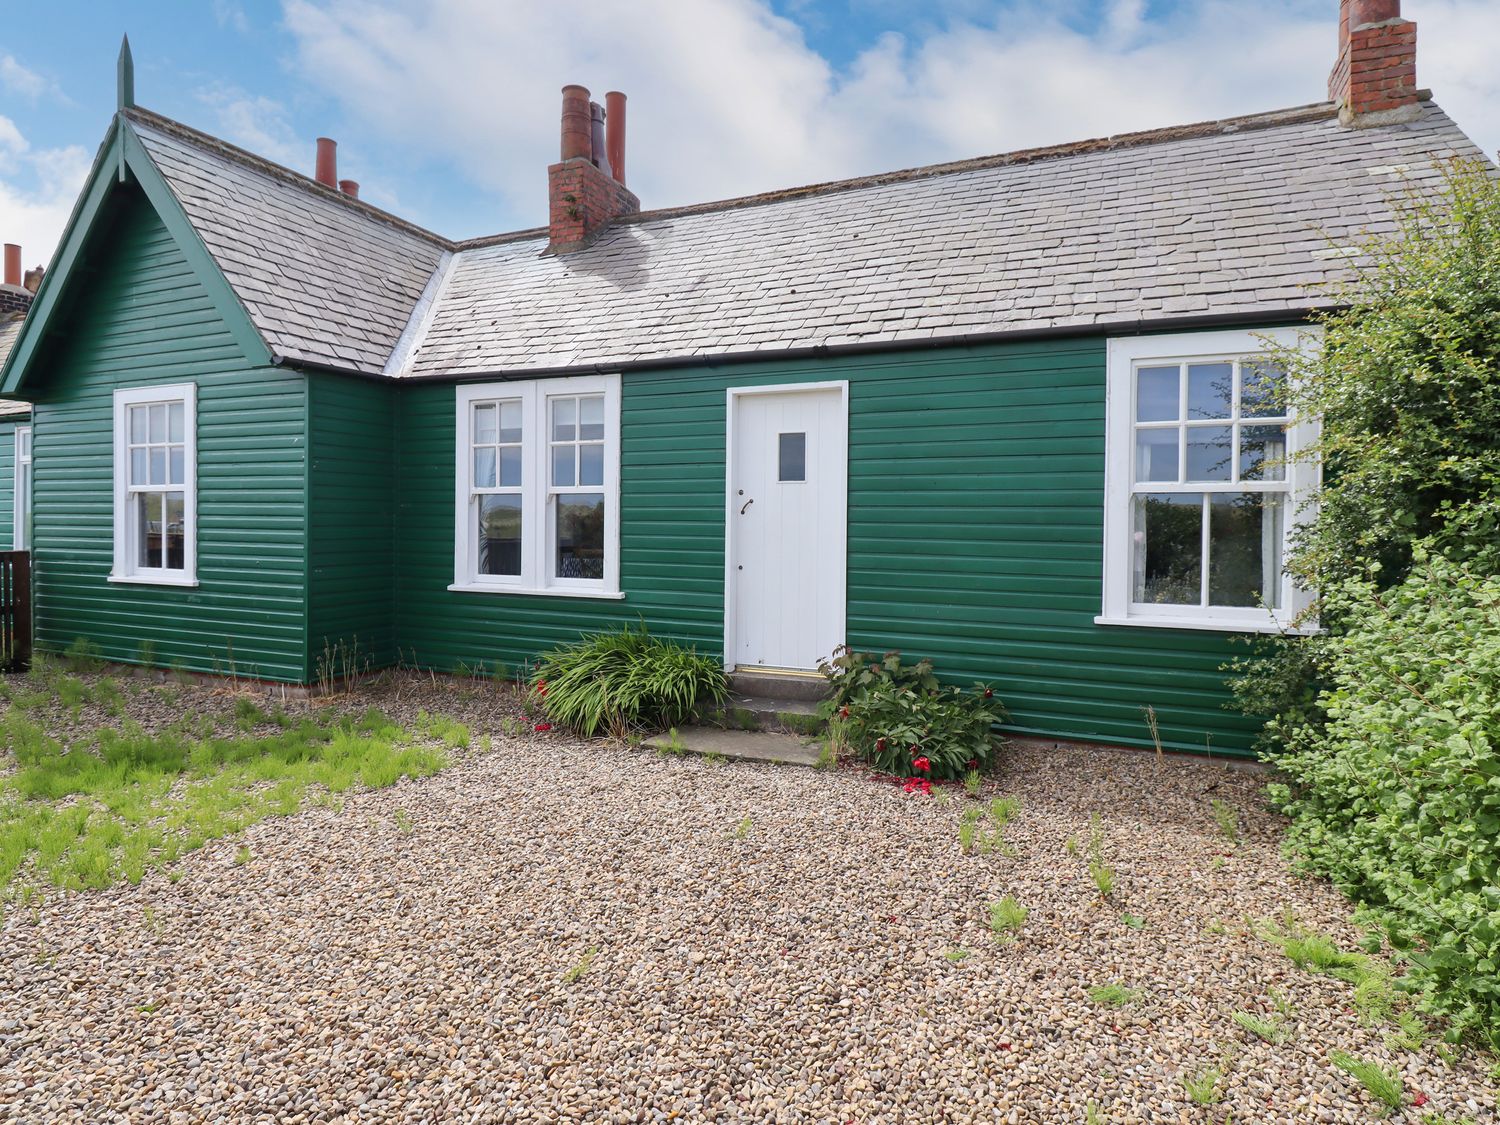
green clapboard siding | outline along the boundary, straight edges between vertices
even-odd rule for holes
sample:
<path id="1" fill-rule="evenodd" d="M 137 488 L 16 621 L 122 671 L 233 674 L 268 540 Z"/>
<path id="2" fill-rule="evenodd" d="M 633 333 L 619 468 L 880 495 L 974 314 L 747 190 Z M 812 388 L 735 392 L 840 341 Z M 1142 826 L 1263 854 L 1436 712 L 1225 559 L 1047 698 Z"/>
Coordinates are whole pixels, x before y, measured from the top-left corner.
<path id="1" fill-rule="evenodd" d="M 307 380 L 308 393 L 310 526 L 309 531 L 309 677 L 314 680 L 350 667 L 384 667 L 396 662 L 394 533 L 395 527 L 395 389 L 375 382 L 313 374 Z"/>
<path id="2" fill-rule="evenodd" d="M 15 438 L 17 423 L 15 418 L 0 419 L 0 543 L 6 544 L 8 549 L 13 549 L 14 525 Z"/>
<path id="3" fill-rule="evenodd" d="M 1154 707 L 1164 742 L 1171 748 L 1245 753 L 1258 724 L 1228 710 L 1221 666 L 1236 651 L 1217 633 L 1096 626 L 1101 599 L 1106 360 L 1103 340 L 1087 339 L 628 374 L 622 390 L 622 587 L 628 596 L 617 602 L 452 592 L 454 395 L 452 386 L 405 386 L 399 404 L 398 630 L 401 644 L 425 666 L 517 664 L 582 632 L 643 619 L 655 632 L 722 653 L 726 387 L 845 378 L 850 382 L 848 639 L 857 648 L 932 657 L 946 679 L 991 682 L 1009 707 L 1017 732 L 1139 745 L 1151 743 L 1142 708 Z"/>
<path id="4" fill-rule="evenodd" d="M 56 651 L 87 637 L 111 660 L 138 661 L 147 642 L 161 664 L 300 682 L 307 666 L 305 451 L 306 385 L 302 375 L 250 364 L 194 272 L 151 206 L 133 188 L 119 188 L 109 224 L 89 248 L 89 273 L 75 280 L 76 301 L 43 361 L 34 434 L 35 620 L 38 647 Z M 112 559 L 112 393 L 116 388 L 189 381 L 198 383 L 198 589 L 107 583 Z"/>

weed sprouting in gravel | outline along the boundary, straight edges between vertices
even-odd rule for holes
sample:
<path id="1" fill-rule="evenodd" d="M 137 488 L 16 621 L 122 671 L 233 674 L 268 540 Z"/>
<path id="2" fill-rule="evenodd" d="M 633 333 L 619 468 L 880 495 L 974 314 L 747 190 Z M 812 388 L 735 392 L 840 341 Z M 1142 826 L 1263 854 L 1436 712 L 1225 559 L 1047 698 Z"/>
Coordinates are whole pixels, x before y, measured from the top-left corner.
<path id="1" fill-rule="evenodd" d="M 1088 991 L 1089 996 L 1096 1003 L 1109 1009 L 1119 1009 L 1139 1003 L 1144 997 L 1145 993 L 1141 989 L 1129 987 L 1119 982 L 1113 982 L 1105 985 L 1092 987 Z"/>
<path id="2" fill-rule="evenodd" d="M 1232 844 L 1238 844 L 1240 840 L 1239 813 L 1238 809 L 1222 799 L 1214 798 L 1211 802 L 1215 821 L 1220 833 Z"/>
<path id="3" fill-rule="evenodd" d="M 591 969 L 599 948 L 591 945 L 577 962 L 564 972 L 563 979 L 566 983 L 574 983 L 587 973 Z"/>
<path id="4" fill-rule="evenodd" d="M 1105 860 L 1103 828 L 1101 819 L 1096 812 L 1091 818 L 1088 851 L 1088 866 L 1090 877 L 1101 897 L 1105 899 L 1109 898 L 1115 888 L 1115 871 Z"/>
<path id="5" fill-rule="evenodd" d="M 470 741 L 470 732 L 467 726 L 443 715 L 431 715 L 424 710 L 419 712 L 416 722 L 416 729 L 424 736 L 440 743 L 447 748 L 452 749 L 468 748 Z"/>
<path id="6" fill-rule="evenodd" d="M 1096 1102 L 1090 1100 L 1086 1105 L 1085 1112 L 1084 1125 L 1107 1125 L 1107 1119 Z"/>
<path id="7" fill-rule="evenodd" d="M 956 964 L 962 962 L 971 956 L 971 951 L 962 947 L 955 947 L 944 952 L 943 957 L 948 961 Z"/>
<path id="8" fill-rule="evenodd" d="M 1206 1106 L 1218 1103 L 1223 1099 L 1224 1094 L 1221 1087 L 1225 1076 L 1223 1070 L 1217 1066 L 1207 1066 L 1190 1074 L 1184 1073 L 1181 1077 L 1181 1082 L 1189 1097 L 1197 1104 Z"/>
<path id="9" fill-rule="evenodd" d="M 1385 1069 L 1373 1062 L 1340 1050 L 1336 1049 L 1329 1052 L 1328 1058 L 1333 1065 L 1354 1077 L 1369 1094 L 1392 1111 L 1402 1108 L 1406 1101 L 1403 1081 L 1398 1071 Z"/>
<path id="10" fill-rule="evenodd" d="M 1241 1010 L 1232 1013 L 1232 1018 L 1236 1024 L 1249 1033 L 1270 1044 L 1279 1045 L 1286 1041 L 1287 1035 L 1284 1027 L 1279 1021 L 1263 1017 L 1253 1012 Z"/>
<path id="11" fill-rule="evenodd" d="M 246 845 L 241 845 L 237 850 L 234 856 L 234 864 L 237 866 L 245 866 L 251 861 L 252 857 L 251 849 Z"/>
<path id="12" fill-rule="evenodd" d="M 1024 923 L 1029 913 L 1013 896 L 1006 896 L 998 902 L 990 904 L 988 925 L 993 936 L 998 943 L 1005 944 L 1011 942 Z"/>
<path id="13" fill-rule="evenodd" d="M 960 815 L 959 826 L 959 839 L 961 850 L 964 854 L 988 854 L 995 851 L 1007 856 L 1014 856 L 1014 850 L 1004 839 L 1004 829 L 1015 817 L 1020 807 L 1019 800 L 1013 797 L 995 797 L 985 809 L 973 806 L 966 807 Z"/>
<path id="14" fill-rule="evenodd" d="M 971 797 L 978 797 L 982 789 L 983 783 L 983 775 L 977 768 L 966 772 L 963 779 L 963 784 L 966 794 Z"/>
<path id="15" fill-rule="evenodd" d="M 717 752 L 711 751 L 701 755 L 701 760 L 707 765 L 718 766 L 726 764 L 728 760 L 726 756 Z"/>
<path id="16" fill-rule="evenodd" d="M 1146 921 L 1144 917 L 1128 913 L 1121 913 L 1121 922 L 1130 929 L 1140 931 L 1146 927 Z"/>
<path id="17" fill-rule="evenodd" d="M 69 671 L 78 674 L 90 674 L 99 671 L 103 666 L 99 646 L 89 638 L 79 636 L 63 652 L 64 661 Z"/>
<path id="18" fill-rule="evenodd" d="M 752 819 L 749 815 L 745 815 L 740 821 L 733 834 L 735 839 L 743 840 L 749 837 L 753 829 L 753 824 Z"/>
<path id="19" fill-rule="evenodd" d="M 403 836 L 411 836 L 415 829 L 415 823 L 410 813 L 404 809 L 397 809 L 394 814 L 393 819 L 397 832 Z"/>

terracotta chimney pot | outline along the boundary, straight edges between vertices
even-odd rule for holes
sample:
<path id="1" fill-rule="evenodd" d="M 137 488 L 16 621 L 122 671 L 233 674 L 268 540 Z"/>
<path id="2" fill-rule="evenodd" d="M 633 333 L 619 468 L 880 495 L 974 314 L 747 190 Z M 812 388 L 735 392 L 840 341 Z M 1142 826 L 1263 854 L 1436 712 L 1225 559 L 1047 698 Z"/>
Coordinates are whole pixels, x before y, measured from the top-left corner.
<path id="1" fill-rule="evenodd" d="M 626 94 L 616 91 L 606 93 L 606 139 L 605 148 L 611 173 L 616 181 L 623 186 L 626 184 L 625 171 L 626 109 Z"/>
<path id="2" fill-rule="evenodd" d="M 561 159 L 565 161 L 573 159 L 592 159 L 590 94 L 587 88 L 577 85 L 567 85 L 562 88 L 563 97 L 561 126 Z"/>
<path id="3" fill-rule="evenodd" d="M 320 136 L 316 143 L 315 180 L 331 188 L 337 188 L 338 182 L 336 167 L 336 140 Z"/>
<path id="4" fill-rule="evenodd" d="M 359 196 L 359 186 L 358 182 L 351 179 L 343 179 L 338 182 L 339 190 L 349 197 L 357 199 Z"/>
<path id="5" fill-rule="evenodd" d="M 21 248 L 19 244 L 5 243 L 4 248 L 4 284 L 8 286 L 21 287 L 22 281 Z"/>

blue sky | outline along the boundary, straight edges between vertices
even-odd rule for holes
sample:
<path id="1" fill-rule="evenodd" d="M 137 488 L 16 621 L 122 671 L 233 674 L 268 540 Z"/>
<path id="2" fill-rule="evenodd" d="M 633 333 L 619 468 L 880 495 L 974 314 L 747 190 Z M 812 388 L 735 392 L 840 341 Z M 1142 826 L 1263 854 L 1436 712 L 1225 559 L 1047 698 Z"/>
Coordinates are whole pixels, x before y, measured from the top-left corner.
<path id="1" fill-rule="evenodd" d="M 545 218 L 545 165 L 556 156 L 558 89 L 569 81 L 630 94 L 629 179 L 647 207 L 673 205 L 966 156 L 1319 101 L 1335 48 L 1335 0 L 1197 0 L 631 0 L 190 0 L 55 0 L 12 7 L 0 29 L 0 240 L 22 242 L 28 266 L 49 255 L 114 107 L 114 64 L 122 31 L 132 38 L 139 103 L 307 172 L 316 135 L 340 141 L 340 174 L 361 181 L 365 198 L 446 235 L 465 237 L 535 225 Z M 1500 149 L 1500 81 L 1489 50 L 1500 38 L 1500 4 L 1492 0 L 1406 0 L 1405 14 L 1419 23 L 1419 80 L 1488 153 Z"/>

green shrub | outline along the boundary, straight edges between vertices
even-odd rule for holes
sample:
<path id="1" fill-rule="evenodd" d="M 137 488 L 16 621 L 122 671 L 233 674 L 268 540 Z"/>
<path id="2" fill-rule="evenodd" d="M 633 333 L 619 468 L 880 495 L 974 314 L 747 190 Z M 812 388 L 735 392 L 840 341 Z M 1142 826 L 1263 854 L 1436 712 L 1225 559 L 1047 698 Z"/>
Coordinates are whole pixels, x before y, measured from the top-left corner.
<path id="1" fill-rule="evenodd" d="M 1404 984 L 1422 993 L 1422 1007 L 1452 1019 L 1457 1029 L 1479 1031 L 1500 1048 L 1500 576 L 1483 576 L 1439 555 L 1427 556 L 1419 544 L 1414 569 L 1403 582 L 1382 592 L 1371 579 L 1349 579 L 1324 594 L 1346 623 L 1342 632 L 1328 640 L 1334 656 L 1321 702 L 1328 720 L 1294 731 L 1286 751 L 1275 759 L 1286 780 L 1272 788 L 1273 799 L 1292 819 L 1288 844 L 1309 868 L 1325 875 L 1361 905 L 1358 920 L 1377 929 L 1411 962 Z"/>
<path id="2" fill-rule="evenodd" d="M 578 643 L 551 651 L 542 657 L 530 681 L 531 693 L 550 719 L 588 738 L 605 731 L 620 736 L 639 729 L 661 730 L 686 723 L 699 708 L 723 703 L 729 689 L 719 660 L 652 636 L 644 625 L 615 632 L 584 636 Z"/>
<path id="3" fill-rule="evenodd" d="M 929 659 L 907 666 L 896 651 L 877 657 L 843 648 L 820 668 L 833 686 L 822 712 L 840 741 L 882 771 L 899 776 L 937 780 L 960 779 L 985 768 L 996 748 L 993 726 L 1007 717 L 1005 710 L 987 686 L 977 683 L 970 692 L 938 682 Z"/>

